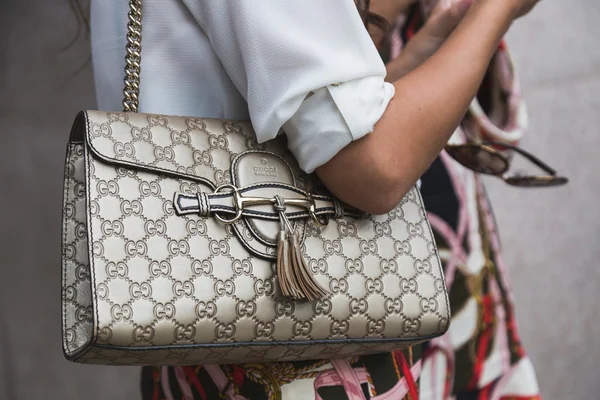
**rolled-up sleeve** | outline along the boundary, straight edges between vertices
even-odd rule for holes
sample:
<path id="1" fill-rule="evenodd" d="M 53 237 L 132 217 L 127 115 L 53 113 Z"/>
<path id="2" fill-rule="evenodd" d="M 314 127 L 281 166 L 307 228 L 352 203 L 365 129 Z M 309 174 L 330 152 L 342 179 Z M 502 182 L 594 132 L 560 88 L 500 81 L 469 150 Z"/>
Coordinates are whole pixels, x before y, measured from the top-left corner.
<path id="1" fill-rule="evenodd" d="M 184 0 L 192 14 L 209 37 L 213 48 L 236 87 L 247 101 L 251 120 L 259 143 L 275 138 L 283 129 L 288 139 L 289 146 L 304 171 L 311 172 L 328 161 L 347 145 L 371 132 L 375 124 L 381 117 L 394 93 L 394 87 L 384 81 L 386 72 L 385 67 L 362 22 L 353 0 L 240 0 L 236 1 L 196 0 Z"/>

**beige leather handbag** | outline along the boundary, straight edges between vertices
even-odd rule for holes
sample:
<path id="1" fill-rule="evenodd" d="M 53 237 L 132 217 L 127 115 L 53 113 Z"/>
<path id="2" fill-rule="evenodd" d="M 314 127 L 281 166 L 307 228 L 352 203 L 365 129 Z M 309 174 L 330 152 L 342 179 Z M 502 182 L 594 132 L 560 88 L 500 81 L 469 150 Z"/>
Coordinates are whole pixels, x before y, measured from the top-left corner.
<path id="1" fill-rule="evenodd" d="M 349 357 L 403 348 L 438 336 L 446 331 L 450 321 L 447 291 L 432 232 L 417 188 L 413 188 L 392 213 L 371 217 L 341 203 L 324 190 L 314 175 L 304 175 L 289 152 L 283 136 L 262 145 L 256 142 L 250 122 L 142 114 L 136 113 L 139 84 L 141 30 L 141 0 L 131 0 L 130 5 L 124 112 L 82 111 L 76 118 L 68 146 L 64 185 L 62 269 L 63 351 L 69 360 L 90 364 L 149 365 L 219 364 Z"/>

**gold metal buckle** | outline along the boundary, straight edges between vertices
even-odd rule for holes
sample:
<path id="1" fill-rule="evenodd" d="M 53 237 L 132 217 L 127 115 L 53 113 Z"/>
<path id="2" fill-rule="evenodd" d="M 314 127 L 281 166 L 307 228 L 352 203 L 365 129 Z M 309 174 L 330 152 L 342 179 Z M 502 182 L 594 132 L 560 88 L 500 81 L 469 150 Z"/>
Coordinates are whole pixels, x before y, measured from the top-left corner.
<path id="1" fill-rule="evenodd" d="M 232 194 L 236 213 L 234 217 L 230 219 L 224 218 L 217 214 L 215 214 L 215 218 L 219 221 L 225 224 L 232 224 L 238 221 L 242 218 L 244 209 L 249 206 L 266 205 L 276 205 L 277 201 L 276 197 L 271 198 L 263 197 L 245 197 L 239 192 L 238 188 L 231 184 L 225 184 L 215 189 L 215 193 L 219 193 L 225 189 L 229 189 Z M 283 198 L 284 206 L 295 206 L 305 208 L 308 212 L 313 222 L 319 227 L 326 225 L 326 222 L 320 221 L 316 213 L 316 203 L 313 197 L 309 195 L 304 199 L 293 198 L 289 199 Z"/>

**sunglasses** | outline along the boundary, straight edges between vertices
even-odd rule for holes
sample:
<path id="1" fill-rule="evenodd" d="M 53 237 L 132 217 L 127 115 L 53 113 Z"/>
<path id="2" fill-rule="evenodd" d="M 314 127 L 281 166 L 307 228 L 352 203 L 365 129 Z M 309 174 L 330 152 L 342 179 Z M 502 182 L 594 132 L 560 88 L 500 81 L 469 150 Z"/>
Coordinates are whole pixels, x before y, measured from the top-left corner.
<path id="1" fill-rule="evenodd" d="M 446 145 L 445 149 L 451 157 L 465 167 L 478 173 L 495 176 L 503 179 L 505 183 L 513 186 L 524 187 L 549 187 L 565 185 L 568 181 L 567 177 L 557 176 L 556 171 L 533 155 L 522 149 L 508 144 L 489 140 L 478 144 L 473 143 L 460 145 Z M 507 173 L 510 167 L 510 161 L 505 155 L 492 146 L 497 146 L 510 149 L 523 156 L 546 173 L 545 175 L 524 175 L 518 174 L 508 175 Z"/>

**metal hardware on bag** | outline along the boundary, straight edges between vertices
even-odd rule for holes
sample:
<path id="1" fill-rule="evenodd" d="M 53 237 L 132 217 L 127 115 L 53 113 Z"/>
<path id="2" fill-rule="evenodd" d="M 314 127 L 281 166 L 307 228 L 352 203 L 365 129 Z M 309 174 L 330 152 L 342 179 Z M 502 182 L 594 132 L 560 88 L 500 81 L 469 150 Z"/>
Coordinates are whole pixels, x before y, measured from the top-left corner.
<path id="1" fill-rule="evenodd" d="M 278 203 L 277 196 L 272 198 L 262 197 L 244 197 L 234 185 L 228 184 L 217 187 L 214 193 L 218 193 L 225 189 L 230 189 L 233 197 L 233 203 L 237 214 L 232 219 L 226 219 L 216 214 L 215 215 L 216 219 L 225 224 L 232 224 L 238 221 L 242 218 L 244 209 L 250 206 L 267 205 L 271 205 L 275 206 Z M 310 195 L 305 199 L 291 198 L 283 198 L 283 206 L 295 206 L 307 209 L 312 220 L 319 228 L 327 224 L 319 220 L 316 214 L 316 204 L 314 199 Z"/>

